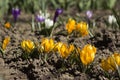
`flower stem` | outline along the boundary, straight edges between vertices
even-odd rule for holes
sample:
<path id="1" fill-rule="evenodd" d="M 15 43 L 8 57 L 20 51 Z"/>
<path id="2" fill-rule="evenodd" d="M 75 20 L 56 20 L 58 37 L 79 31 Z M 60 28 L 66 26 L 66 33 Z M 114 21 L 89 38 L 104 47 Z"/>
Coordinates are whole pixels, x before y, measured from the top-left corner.
<path id="1" fill-rule="evenodd" d="M 85 73 L 87 69 L 87 66 L 85 65 L 83 65 L 83 73 Z"/>
<path id="2" fill-rule="evenodd" d="M 51 38 L 53 36 L 53 32 L 55 28 L 55 24 L 54 22 L 50 35 Z"/>
<path id="3" fill-rule="evenodd" d="M 4 52 L 2 48 L 0 48 L 0 52 L 1 52 L 3 59 L 4 57 Z"/>
<path id="4" fill-rule="evenodd" d="M 41 30 L 41 26 L 39 22 L 38 21 L 38 26 L 40 32 Z"/>
<path id="5" fill-rule="evenodd" d="M 92 38 L 93 36 L 93 35 L 89 29 L 89 33 Z"/>
<path id="6" fill-rule="evenodd" d="M 32 14 L 32 31 L 35 31 L 35 27 L 34 20 L 34 16 Z"/>

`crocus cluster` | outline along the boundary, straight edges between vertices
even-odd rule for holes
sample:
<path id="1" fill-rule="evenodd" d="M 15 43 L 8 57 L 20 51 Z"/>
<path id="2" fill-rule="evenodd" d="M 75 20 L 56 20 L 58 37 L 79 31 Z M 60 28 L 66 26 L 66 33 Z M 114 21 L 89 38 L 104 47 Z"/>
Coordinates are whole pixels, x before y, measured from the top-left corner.
<path id="1" fill-rule="evenodd" d="M 43 38 L 40 43 L 37 44 L 37 45 L 33 42 L 30 40 L 23 40 L 21 43 L 21 45 L 22 49 L 29 53 L 31 53 L 35 48 L 35 47 L 39 49 L 37 49 L 39 53 L 50 53 L 50 52 L 54 53 L 58 53 L 61 57 L 65 59 L 70 56 L 70 54 L 76 50 L 78 51 L 78 52 L 80 55 L 81 62 L 85 65 L 87 65 L 91 63 L 91 61 L 92 63 L 95 57 L 96 52 L 96 48 L 93 46 L 89 44 L 85 45 L 83 49 L 81 51 L 78 47 L 77 50 L 74 45 L 72 44 L 68 45 L 67 43 L 59 42 L 55 42 L 55 40 L 51 38 Z"/>
<path id="2" fill-rule="evenodd" d="M 55 42 L 54 39 L 50 38 L 51 39 L 47 38 L 43 38 L 40 43 L 34 44 L 35 43 L 30 40 L 23 40 L 21 43 L 21 47 L 24 51 L 28 53 L 32 53 L 32 52 L 35 48 L 36 47 L 39 53 L 51 53 L 49 52 L 55 53 L 59 53 L 59 55 L 63 58 L 67 58 L 70 54 L 71 52 L 72 54 L 72 50 L 73 52 L 75 48 L 74 45 L 71 44 L 71 45 L 66 44 L 62 42 Z"/>
<path id="3" fill-rule="evenodd" d="M 36 14 L 35 20 L 38 22 L 45 24 L 45 26 L 44 24 L 45 28 L 49 29 L 54 25 L 57 20 L 58 16 L 64 11 L 61 9 L 56 9 L 53 20 L 51 19 L 50 18 L 50 14 L 46 12 L 43 13 L 41 10 L 37 16 Z M 42 24 L 42 26 L 43 26 L 43 25 Z"/>
<path id="4" fill-rule="evenodd" d="M 117 68 L 117 66 L 120 66 L 120 54 L 119 53 L 115 53 L 113 54 L 106 59 L 102 59 L 101 66 L 105 71 L 109 71 L 110 70 L 115 71 Z"/>
<path id="5" fill-rule="evenodd" d="M 69 19 L 67 24 L 66 25 L 66 29 L 68 32 L 68 34 L 70 34 L 74 31 L 75 31 L 81 35 L 82 36 L 87 36 L 89 31 L 88 30 L 88 24 L 86 22 L 82 22 L 76 23 L 76 21 L 72 19 Z"/>
<path id="6" fill-rule="evenodd" d="M 45 28 L 49 28 L 48 29 L 52 26 L 53 26 L 53 20 L 50 19 L 50 14 L 46 12 L 47 13 L 43 13 L 41 10 L 38 15 L 37 15 L 35 19 L 36 19 L 37 22 L 44 23 L 45 24 Z"/>
<path id="7" fill-rule="evenodd" d="M 69 53 L 72 53 L 75 49 L 74 45 L 72 44 L 69 45 L 65 43 L 61 42 L 55 42 L 54 39 L 50 38 L 51 39 L 47 38 L 43 38 L 41 41 L 42 42 L 38 44 L 37 47 L 37 49 L 39 45 L 40 46 L 38 50 L 42 51 L 42 53 L 48 53 L 52 51 L 56 53 L 58 52 L 61 56 L 61 57 L 66 58 L 71 54 Z M 80 60 L 81 58 L 82 63 L 86 65 L 93 61 L 96 53 L 96 48 L 93 46 L 89 44 L 87 44 L 87 46 L 86 44 L 82 50 L 79 50 L 77 49 L 80 55 Z M 23 40 L 21 43 L 21 45 L 22 49 L 30 53 L 35 47 L 34 41 L 33 43 L 31 40 Z M 40 50 L 41 49 L 43 50 Z"/>
<path id="8" fill-rule="evenodd" d="M 41 49 L 43 50 L 40 50 L 46 53 L 49 53 L 51 51 L 57 53 L 58 52 L 62 58 L 67 58 L 72 51 L 74 50 L 74 46 L 72 45 L 68 45 L 64 43 L 60 42 L 59 42 L 54 43 L 56 42 L 52 39 L 51 39 L 46 38 L 42 39 L 41 43 L 40 46 L 41 44 Z"/>

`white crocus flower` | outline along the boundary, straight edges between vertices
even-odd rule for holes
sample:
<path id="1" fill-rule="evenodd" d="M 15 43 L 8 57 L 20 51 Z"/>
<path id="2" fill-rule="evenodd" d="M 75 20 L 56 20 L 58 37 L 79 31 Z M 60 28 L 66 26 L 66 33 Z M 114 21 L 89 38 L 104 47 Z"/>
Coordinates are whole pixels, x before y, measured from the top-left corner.
<path id="1" fill-rule="evenodd" d="M 108 22 L 111 24 L 116 22 L 116 19 L 114 15 L 109 15 L 108 18 Z"/>
<path id="2" fill-rule="evenodd" d="M 50 14 L 46 12 L 44 13 L 41 11 L 39 11 L 40 15 L 47 19 L 48 18 L 50 17 Z"/>
<path id="3" fill-rule="evenodd" d="M 50 28 L 53 26 L 53 20 L 47 19 L 45 19 L 45 27 L 49 29 Z"/>
<path id="4" fill-rule="evenodd" d="M 45 16 L 43 17 L 46 18 L 46 19 L 50 17 L 50 14 L 48 13 L 41 13 L 41 16 Z"/>

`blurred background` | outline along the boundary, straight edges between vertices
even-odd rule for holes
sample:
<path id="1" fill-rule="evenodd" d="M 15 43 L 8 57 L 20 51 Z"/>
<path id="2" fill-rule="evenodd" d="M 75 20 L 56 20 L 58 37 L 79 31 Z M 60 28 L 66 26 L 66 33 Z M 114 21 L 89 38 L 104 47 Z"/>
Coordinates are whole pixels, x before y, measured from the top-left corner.
<path id="1" fill-rule="evenodd" d="M 115 10 L 120 11 L 120 5 L 119 7 L 120 1 L 120 0 L 73 0 L 75 1 L 71 0 L 0 0 L 0 18 L 4 17 L 3 16 L 11 14 L 12 8 L 16 8 L 16 7 L 20 9 L 22 12 L 34 14 L 36 11 L 43 10 L 41 11 L 50 10 L 55 10 L 56 8 L 60 8 L 64 9 L 64 11 L 68 12 L 69 14 L 71 10 L 74 11 L 81 12 L 87 10 L 106 10 L 117 9 Z"/>

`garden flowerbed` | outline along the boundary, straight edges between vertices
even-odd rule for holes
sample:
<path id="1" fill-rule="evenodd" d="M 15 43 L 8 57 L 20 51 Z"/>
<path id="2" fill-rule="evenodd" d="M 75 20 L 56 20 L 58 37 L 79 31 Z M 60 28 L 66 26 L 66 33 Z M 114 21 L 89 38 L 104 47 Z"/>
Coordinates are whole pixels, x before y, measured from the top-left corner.
<path id="1" fill-rule="evenodd" d="M 10 41 L 6 48 L 4 55 L 4 58 L 1 54 L 0 56 L 0 80 L 2 80 L 1 77 L 4 80 L 109 80 L 109 77 L 114 76 L 113 79 L 114 80 L 118 80 L 120 79 L 118 74 L 117 71 L 109 71 L 109 76 L 107 75 L 105 75 L 105 71 L 101 68 L 101 64 L 100 64 L 103 58 L 106 58 L 112 54 L 109 53 L 115 53 L 113 52 L 120 53 L 120 30 L 118 29 L 116 30 L 110 27 L 106 27 L 106 25 L 103 20 L 104 17 L 106 20 L 106 14 L 100 14 L 105 16 L 96 21 L 96 25 L 91 31 L 93 34 L 93 36 L 88 35 L 84 37 L 79 37 L 71 35 L 69 37 L 65 34 L 61 32 L 66 32 L 65 25 L 66 24 L 62 24 L 54 30 L 53 35 L 53 37 L 54 41 L 59 42 L 59 41 L 70 44 L 71 43 L 75 43 L 73 44 L 81 49 L 87 44 L 90 44 L 95 46 L 97 50 L 96 53 L 94 60 L 92 63 L 93 64 L 91 68 L 87 71 L 85 72 L 81 70 L 77 64 L 72 64 L 68 61 L 69 57 L 68 59 L 64 59 L 60 56 L 58 54 L 58 56 L 54 53 L 51 52 L 49 55 L 47 60 L 45 60 L 39 57 L 31 58 L 27 59 L 27 60 L 22 57 L 22 54 L 24 54 L 24 52 L 22 48 L 21 47 L 21 42 L 24 40 L 30 40 L 34 42 L 36 42 L 40 41 L 45 37 L 43 34 L 39 33 L 36 31 L 32 31 L 31 26 L 32 25 L 28 23 L 32 18 L 31 16 L 27 15 L 24 16 L 24 15 L 22 12 L 17 22 L 12 26 L 8 29 L 4 27 L 2 23 L 0 25 L 1 29 L 0 30 L 0 42 L 3 42 L 4 38 L 8 36 L 10 37 Z M 106 13 L 109 14 L 109 13 L 110 12 Z M 98 15 L 97 12 L 96 15 Z M 12 21 L 11 17 L 10 18 Z"/>

